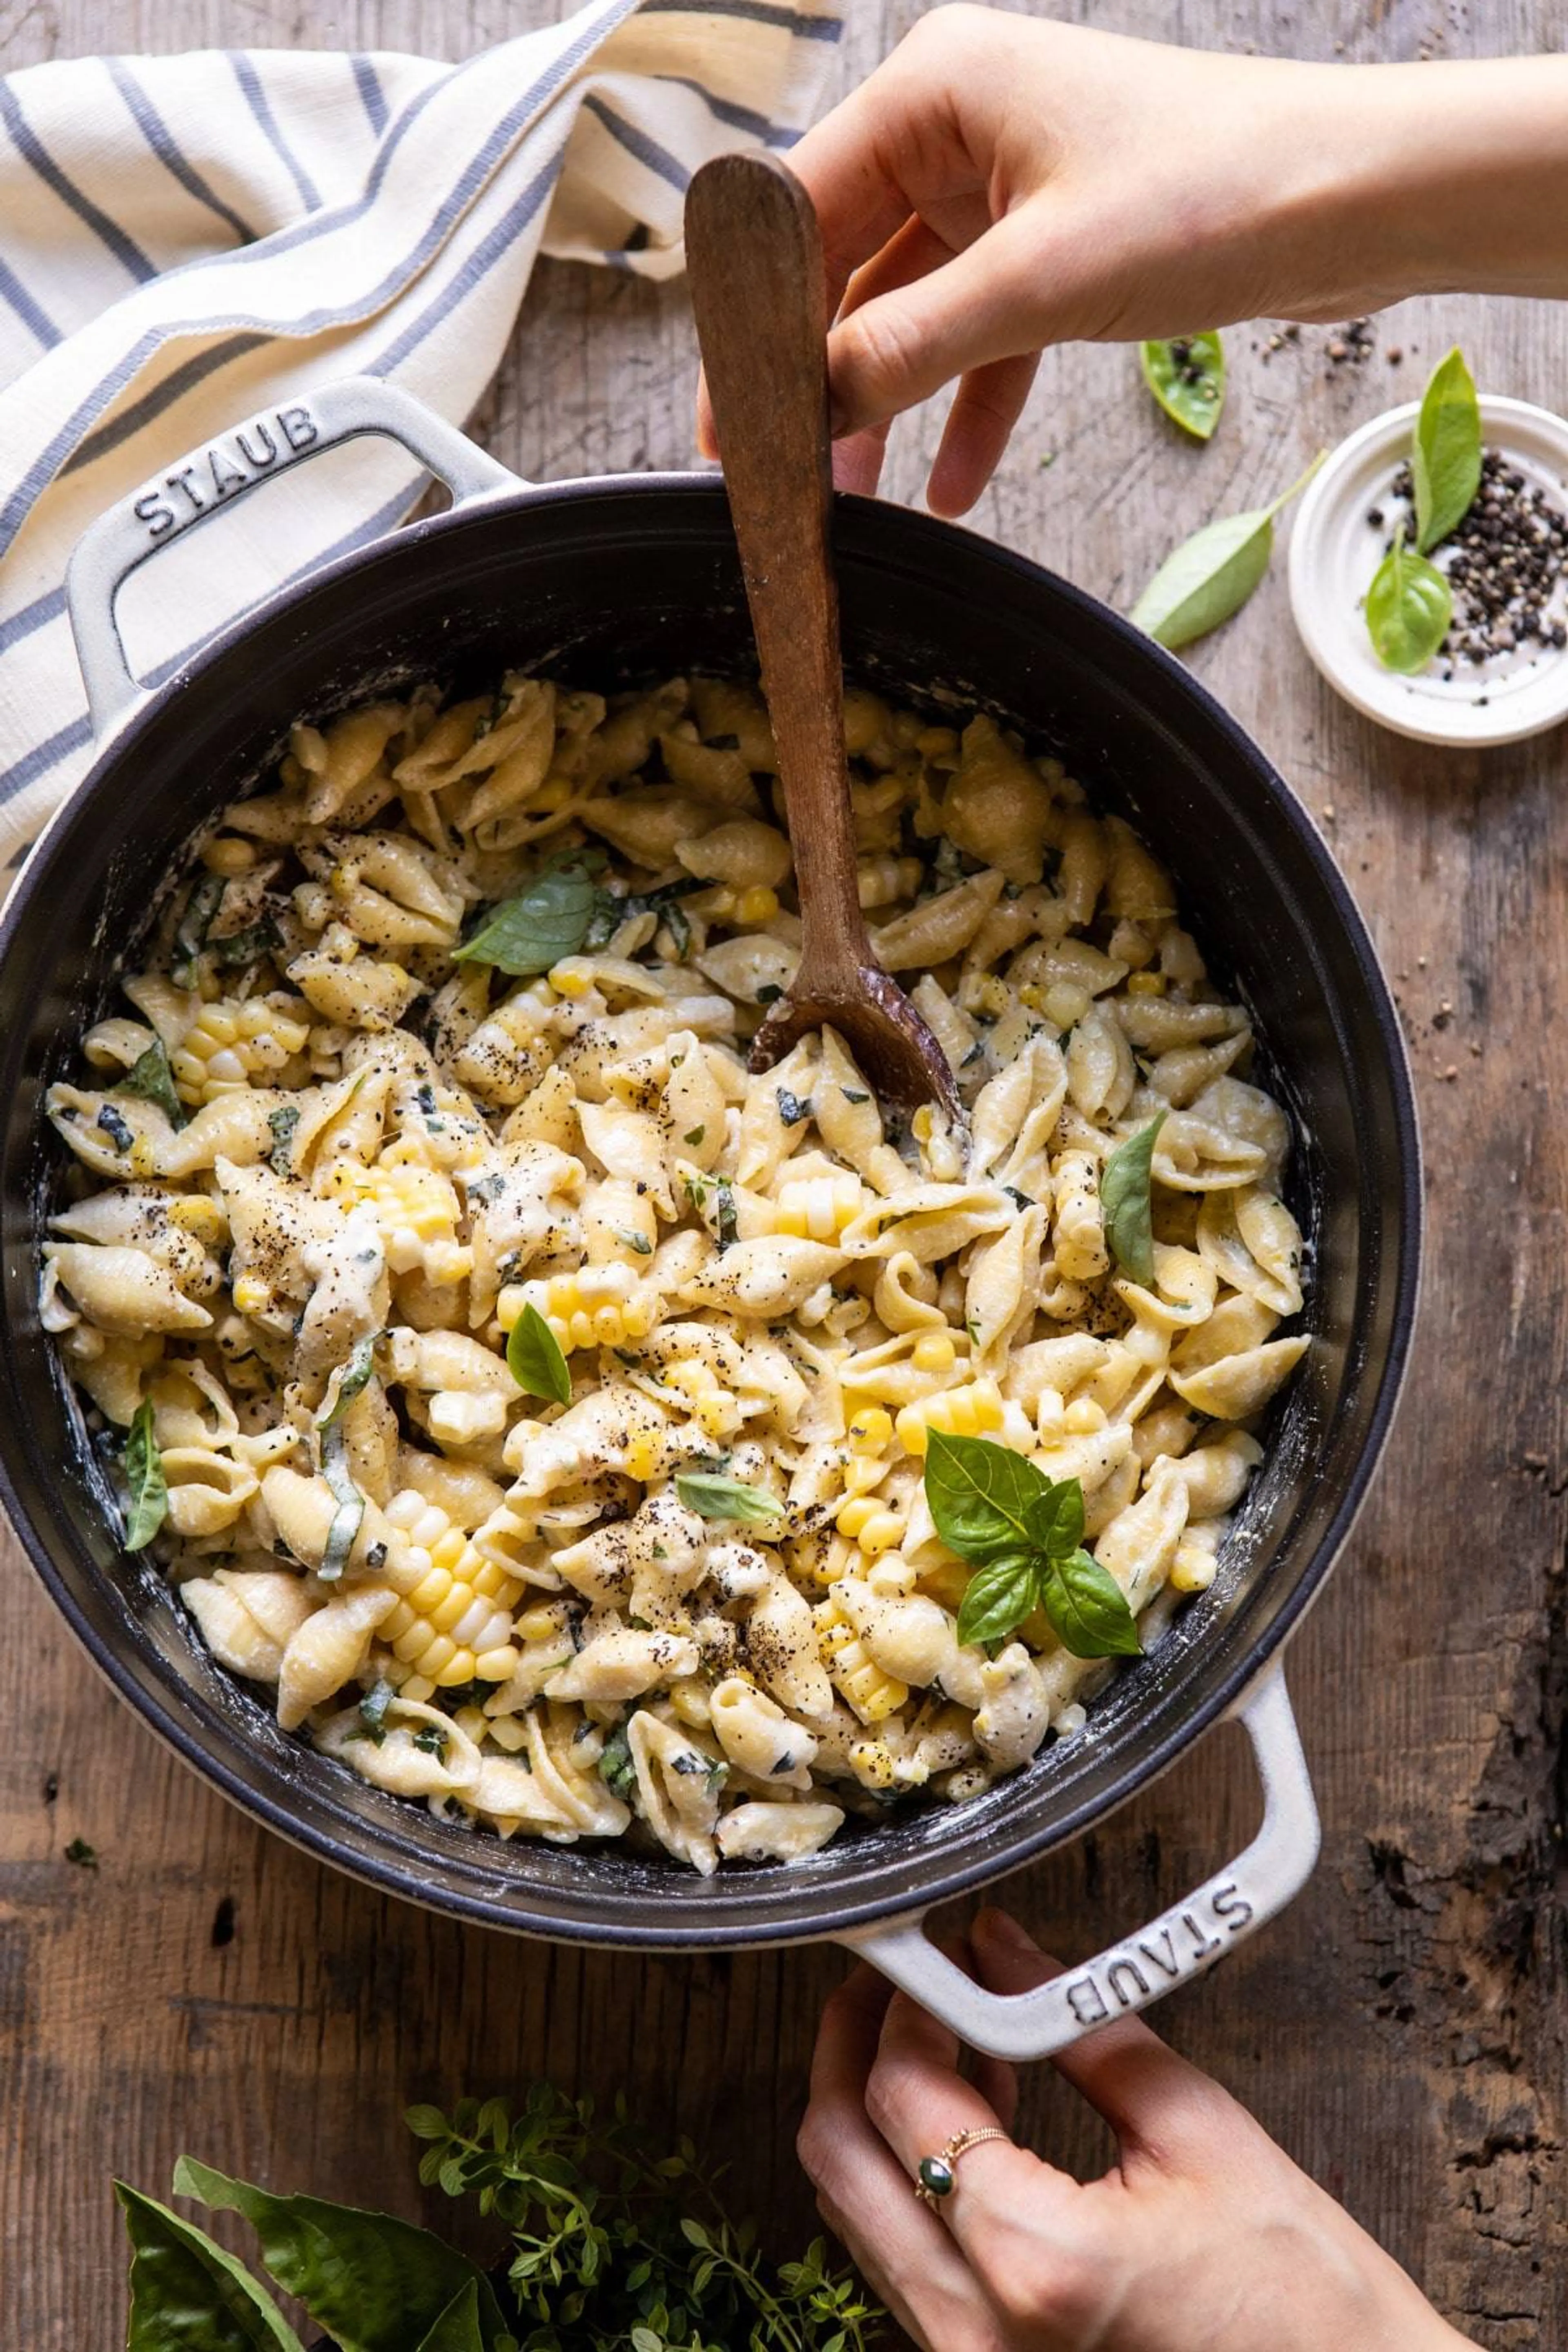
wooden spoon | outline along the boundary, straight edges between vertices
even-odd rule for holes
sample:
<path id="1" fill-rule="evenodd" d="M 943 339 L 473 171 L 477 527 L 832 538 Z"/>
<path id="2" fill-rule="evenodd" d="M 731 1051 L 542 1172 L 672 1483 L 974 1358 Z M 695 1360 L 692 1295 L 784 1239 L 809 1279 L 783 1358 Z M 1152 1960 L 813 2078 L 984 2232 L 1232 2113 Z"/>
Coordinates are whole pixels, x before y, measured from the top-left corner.
<path id="1" fill-rule="evenodd" d="M 805 1032 L 829 1024 L 843 1035 L 881 1101 L 905 1112 L 934 1100 L 958 1123 L 965 1117 L 951 1066 L 930 1029 L 873 954 L 858 897 L 856 848 L 844 733 L 837 591 L 830 545 L 832 497 L 826 346 L 826 288 L 819 225 L 806 192 L 782 163 L 762 153 L 719 156 L 693 176 L 684 209 L 687 257 L 699 338 L 779 763 L 798 886 L 804 935 L 802 958 L 791 990 L 773 1005 L 752 1044 L 752 1069 L 768 1068 Z"/>

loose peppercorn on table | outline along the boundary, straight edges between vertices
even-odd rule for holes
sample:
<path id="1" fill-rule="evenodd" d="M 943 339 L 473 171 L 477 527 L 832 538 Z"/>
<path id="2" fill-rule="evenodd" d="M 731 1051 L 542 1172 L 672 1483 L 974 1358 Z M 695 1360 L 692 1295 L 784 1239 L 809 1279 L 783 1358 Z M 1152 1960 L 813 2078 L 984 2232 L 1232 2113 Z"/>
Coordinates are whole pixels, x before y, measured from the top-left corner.
<path id="1" fill-rule="evenodd" d="M 1323 1863 L 1289 1916 L 1160 2011 L 1159 2029 L 1215 2074 L 1408 2265 L 1462 2330 L 1496 2352 L 1557 2346 L 1568 2235 L 1568 2007 L 1561 1897 L 1552 1890 L 1565 1691 L 1563 1375 L 1568 1317 L 1549 1225 L 1568 1184 L 1553 1020 L 1568 975 L 1557 885 L 1566 824 L 1557 739 L 1480 756 L 1435 752 L 1379 735 L 1322 687 L 1293 637 L 1279 562 L 1249 606 L 1191 659 L 1303 794 L 1359 896 L 1404 1004 L 1433 1182 L 1424 1317 L 1400 1425 L 1338 1575 L 1292 1650 L 1289 1672 L 1325 1820 Z M 161 2193 L 182 2147 L 251 2177 L 416 2212 L 403 2105 L 514 2087 L 536 2072 L 639 2105 L 733 2163 L 735 2193 L 785 2245 L 809 2235 L 812 2205 L 792 2152 L 817 2011 L 844 1962 L 826 1948 L 692 1959 L 616 1958 L 463 1931 L 329 1873 L 240 1818 L 161 1751 L 96 1682 L 11 1542 L 5 1543 L 6 1640 L 0 1654 L 0 2185 L 9 2342 L 51 2352 L 116 2341 L 124 2265 L 111 2172 Z M 1450 300 L 1408 305 L 1354 333 L 1310 327 L 1271 347 L 1278 321 L 1226 331 L 1230 388 L 1214 441 L 1199 448 L 1159 415 L 1130 351 L 1078 347 L 1047 355 L 1037 392 L 975 524 L 1126 607 L 1176 539 L 1213 515 L 1263 502 L 1324 446 L 1415 388 L 1440 352 L 1460 341 L 1482 387 L 1558 406 L 1568 377 L 1568 318 L 1547 306 Z M 534 477 L 690 462 L 694 346 L 683 293 L 542 266 L 482 430 L 504 459 Z M 1001 1891 L 1040 1937 L 1068 1957 L 1096 1948 L 1191 1885 L 1251 1827 L 1250 1768 L 1224 1733 L 1091 1839 Z M 1552 29 L 1520 0 L 1499 0 L 1479 23 L 1395 12 L 1376 23 L 1338 0 L 1310 16 L 1253 0 L 1211 22 L 1164 0 L 1116 0 L 1095 21 L 1135 34 L 1364 60 L 1538 47 Z M 119 0 L 57 0 L 0 16 L 0 68 L 62 54 L 339 39 L 275 7 L 198 0 L 154 15 Z M 464 8 L 369 0 L 354 22 L 360 46 L 468 54 L 493 35 Z M 1079 2166 L 1105 2154 L 1073 2097 L 1043 2068 L 1027 2077 L 1019 2127 Z M 845 30 L 839 86 L 867 70 L 919 11 L 867 0 Z M 934 418 L 896 437 L 886 488 L 916 498 L 937 431 Z"/>

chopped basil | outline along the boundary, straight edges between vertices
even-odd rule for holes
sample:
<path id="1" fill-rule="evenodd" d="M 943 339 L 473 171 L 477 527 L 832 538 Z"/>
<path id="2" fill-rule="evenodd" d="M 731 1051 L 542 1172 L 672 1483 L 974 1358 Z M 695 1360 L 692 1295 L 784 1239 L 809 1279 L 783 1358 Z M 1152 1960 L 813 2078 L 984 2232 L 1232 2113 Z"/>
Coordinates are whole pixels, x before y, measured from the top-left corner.
<path id="1" fill-rule="evenodd" d="M 572 1377 L 563 1353 L 545 1318 L 529 1302 L 513 1326 L 507 1341 L 506 1359 L 509 1370 L 521 1391 L 564 1405 L 571 1403 Z"/>
<path id="2" fill-rule="evenodd" d="M 273 1139 L 268 1159 L 273 1172 L 280 1177 L 292 1175 L 292 1140 L 301 1115 L 297 1106 L 286 1105 L 272 1109 L 268 1116 L 268 1128 Z"/>
<path id="3" fill-rule="evenodd" d="M 105 1103 L 98 1113 L 96 1125 L 110 1139 L 116 1150 L 121 1152 L 130 1151 L 134 1142 L 134 1133 L 123 1118 L 111 1105 Z"/>
<path id="4" fill-rule="evenodd" d="M 677 1494 L 682 1505 L 706 1518 L 759 1525 L 783 1517 L 783 1506 L 765 1489 L 724 1476 L 703 1473 L 683 1473 L 676 1478 Z"/>
<path id="5" fill-rule="evenodd" d="M 126 1551 L 138 1551 L 147 1546 L 163 1524 L 168 1508 L 166 1483 L 153 1426 L 153 1408 L 150 1400 L 142 1400 L 132 1420 L 126 1444 L 123 1467 L 129 1498 L 124 1545 Z"/>
<path id="6" fill-rule="evenodd" d="M 600 895 L 593 874 L 604 862 L 603 851 L 572 851 L 545 866 L 520 893 L 494 907 L 478 930 L 453 952 L 453 960 L 485 963 L 516 978 L 541 974 L 584 947 Z"/>
<path id="7" fill-rule="evenodd" d="M 116 1090 L 147 1100 L 163 1111 L 175 1129 L 184 1126 L 188 1115 L 178 1095 L 166 1050 L 162 1040 L 156 1037 L 123 1075 Z"/>

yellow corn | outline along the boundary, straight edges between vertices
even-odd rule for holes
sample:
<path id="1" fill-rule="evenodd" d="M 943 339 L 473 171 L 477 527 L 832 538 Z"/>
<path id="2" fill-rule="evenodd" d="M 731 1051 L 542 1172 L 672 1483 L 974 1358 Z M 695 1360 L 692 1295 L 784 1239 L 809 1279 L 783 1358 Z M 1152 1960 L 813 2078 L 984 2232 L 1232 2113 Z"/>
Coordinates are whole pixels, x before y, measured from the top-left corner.
<path id="1" fill-rule="evenodd" d="M 473 1680 L 505 1681 L 518 1662 L 511 1615 L 521 1590 L 521 1582 L 493 1559 L 489 1559 L 439 1507 L 411 1488 L 395 1496 L 384 1512 L 389 1524 L 406 1538 L 406 1546 L 388 1559 L 385 1572 L 401 1594 L 396 1607 L 378 1629 L 378 1641 L 391 1648 L 394 1656 L 436 1687 L 451 1687 Z"/>
<path id="2" fill-rule="evenodd" d="M 949 1332 L 933 1330 L 921 1335 L 911 1351 L 911 1361 L 916 1369 L 924 1371 L 952 1370 L 956 1362 L 956 1346 Z"/>
<path id="3" fill-rule="evenodd" d="M 859 1179 L 847 1171 L 836 1175 L 792 1180 L 781 1186 L 774 1212 L 775 1232 L 829 1243 L 860 1213 L 866 1197 Z"/>
<path id="4" fill-rule="evenodd" d="M 1178 1546 L 1173 1560 L 1168 1580 L 1172 1590 L 1182 1592 L 1191 1592 L 1205 1590 L 1214 1580 L 1217 1567 L 1216 1556 L 1196 1543 L 1184 1542 Z"/>
<path id="5" fill-rule="evenodd" d="M 860 1455 L 879 1454 L 886 1449 L 894 1434 L 891 1415 L 881 1406 L 869 1406 L 858 1412 L 850 1423 L 847 1434 L 853 1452 Z"/>
<path id="6" fill-rule="evenodd" d="M 677 1391 L 686 1401 L 693 1419 L 706 1434 L 717 1439 L 733 1434 L 742 1426 L 743 1416 L 738 1399 L 716 1379 L 710 1367 L 699 1357 L 679 1359 L 662 1372 L 663 1384 Z"/>
<path id="7" fill-rule="evenodd" d="M 1068 1433 L 1077 1435 L 1095 1434 L 1106 1426 L 1107 1416 L 1103 1408 L 1090 1398 L 1080 1398 L 1068 1405 L 1063 1415 L 1063 1426 Z"/>
<path id="8" fill-rule="evenodd" d="M 309 1034 L 309 1020 L 297 1017 L 306 1010 L 296 998 L 275 995 L 239 1000 L 220 998 L 203 1006 L 172 1058 L 172 1070 L 182 1102 L 198 1108 L 280 1069 L 305 1046 Z"/>
<path id="9" fill-rule="evenodd" d="M 882 1721 L 898 1710 L 909 1696 L 908 1686 L 884 1672 L 870 1656 L 858 1634 L 831 1599 L 818 1605 L 816 1613 L 819 1653 L 833 1682 L 861 1721 L 869 1726 Z"/>
<path id="10" fill-rule="evenodd" d="M 531 1304 L 545 1319 L 563 1353 L 594 1346 L 616 1347 L 646 1336 L 652 1325 L 656 1304 L 643 1292 L 636 1276 L 623 1261 L 597 1266 L 585 1266 L 574 1273 L 506 1286 L 500 1294 L 496 1311 L 503 1328 L 508 1331 Z"/>
<path id="11" fill-rule="evenodd" d="M 531 799 L 529 813 L 555 813 L 566 806 L 572 798 L 574 787 L 570 779 L 563 776 L 553 776 L 547 779 Z"/>
<path id="12" fill-rule="evenodd" d="M 838 1532 L 858 1545 L 862 1553 L 870 1558 L 897 1548 L 902 1538 L 906 1524 L 905 1518 L 867 1495 L 849 1497 L 838 1509 L 834 1522 Z"/>
<path id="13" fill-rule="evenodd" d="M 1156 971 L 1142 971 L 1131 973 L 1127 978 L 1126 986 L 1129 995 L 1159 996 L 1165 992 L 1167 984 L 1165 975 Z"/>
<path id="14" fill-rule="evenodd" d="M 402 1146 L 394 1146 L 369 1167 L 344 1157 L 334 1160 L 328 1171 L 329 1195 L 348 1210 L 367 1201 L 374 1209 L 390 1270 L 399 1275 L 421 1268 L 436 1284 L 454 1284 L 466 1278 L 472 1267 L 472 1250 L 458 1240 L 459 1204 L 454 1185 L 445 1172 L 408 1159 Z"/>
<path id="15" fill-rule="evenodd" d="M 1003 1427 L 1004 1403 L 994 1381 L 984 1379 L 914 1402 L 900 1410 L 894 1426 L 906 1452 L 923 1457 L 927 1448 L 929 1432 L 934 1428 L 948 1435 L 978 1436 Z"/>
<path id="16" fill-rule="evenodd" d="M 778 913 L 780 904 L 776 891 L 765 886 L 756 886 L 742 891 L 736 898 L 731 919 L 738 924 L 753 925 L 770 922 Z"/>
<path id="17" fill-rule="evenodd" d="M 234 1304 L 240 1314 L 247 1316 L 264 1311 L 268 1305 L 271 1295 L 268 1285 L 261 1277 L 252 1273 L 247 1273 L 235 1279 L 232 1294 Z"/>
<path id="18" fill-rule="evenodd" d="M 561 961 L 552 968 L 548 976 L 551 985 L 560 996 L 575 999 L 586 994 L 595 982 L 592 970 L 576 959 Z"/>

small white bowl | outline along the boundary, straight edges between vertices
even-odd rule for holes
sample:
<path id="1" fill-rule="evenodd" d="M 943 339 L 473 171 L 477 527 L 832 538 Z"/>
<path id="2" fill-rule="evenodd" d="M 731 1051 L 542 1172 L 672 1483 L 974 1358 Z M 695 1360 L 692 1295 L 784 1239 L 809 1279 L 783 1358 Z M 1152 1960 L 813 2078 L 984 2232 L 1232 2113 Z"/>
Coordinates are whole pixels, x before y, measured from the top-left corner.
<path id="1" fill-rule="evenodd" d="M 1365 593 L 1384 553 L 1387 532 L 1368 524 L 1368 509 L 1386 503 L 1394 477 L 1408 457 L 1418 403 L 1390 410 L 1354 433 L 1333 452 L 1302 497 L 1290 533 L 1289 577 L 1293 614 L 1306 650 L 1329 683 L 1363 714 L 1403 735 L 1433 743 L 1472 747 L 1512 743 L 1543 731 L 1568 719 L 1568 649 L 1532 647 L 1496 656 L 1480 667 L 1461 661 L 1450 680 L 1436 668 L 1409 677 L 1384 668 L 1373 650 L 1363 609 Z M 1479 400 L 1484 443 L 1500 449 L 1518 471 L 1547 491 L 1555 505 L 1568 509 L 1568 422 L 1531 404 L 1485 394 Z M 1554 593 L 1551 612 L 1568 621 L 1567 579 Z"/>

